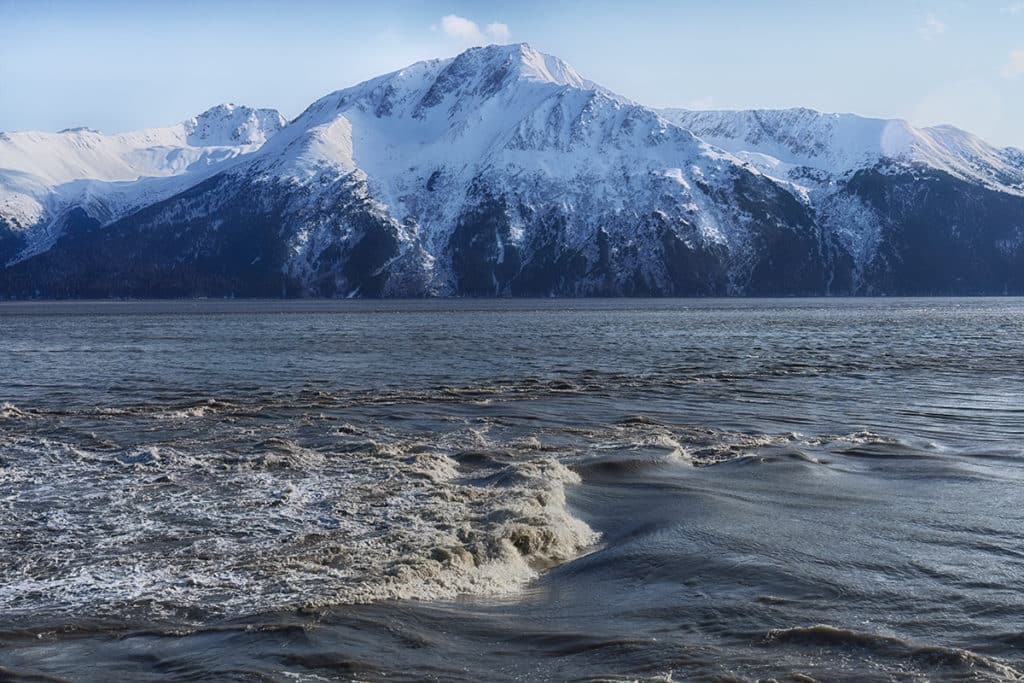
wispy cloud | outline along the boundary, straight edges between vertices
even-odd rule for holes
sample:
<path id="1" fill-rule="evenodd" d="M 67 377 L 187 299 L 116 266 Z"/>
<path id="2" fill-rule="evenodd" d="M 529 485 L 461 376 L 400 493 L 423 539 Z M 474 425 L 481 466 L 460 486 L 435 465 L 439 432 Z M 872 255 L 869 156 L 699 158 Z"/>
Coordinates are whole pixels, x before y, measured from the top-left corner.
<path id="1" fill-rule="evenodd" d="M 490 37 L 496 42 L 501 43 L 506 43 L 511 39 L 511 34 L 508 24 L 498 22 L 494 22 L 487 25 L 484 30 L 485 34 Z"/>
<path id="2" fill-rule="evenodd" d="M 925 18 L 923 22 L 918 29 L 919 35 L 926 39 L 935 39 L 945 34 L 947 28 L 945 23 L 938 19 L 935 15 L 930 13 Z"/>
<path id="3" fill-rule="evenodd" d="M 454 14 L 442 17 L 440 24 L 441 30 L 449 37 L 467 46 L 494 43 L 507 43 L 511 37 L 511 31 L 507 24 L 499 22 L 492 22 L 481 28 L 477 23 L 469 19 Z"/>
<path id="4" fill-rule="evenodd" d="M 1018 49 L 1010 51 L 1009 60 L 1003 69 L 1002 73 L 1005 78 L 1014 78 L 1018 76 L 1024 75 L 1024 49 Z"/>

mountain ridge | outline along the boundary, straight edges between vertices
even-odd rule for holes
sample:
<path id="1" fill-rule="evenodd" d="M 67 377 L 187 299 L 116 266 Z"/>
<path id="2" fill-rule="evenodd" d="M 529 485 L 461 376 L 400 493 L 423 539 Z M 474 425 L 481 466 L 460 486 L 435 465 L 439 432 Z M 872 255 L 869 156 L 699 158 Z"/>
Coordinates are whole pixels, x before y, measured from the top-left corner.
<path id="1" fill-rule="evenodd" d="M 277 111 L 221 104 L 175 125 L 124 133 L 107 134 L 85 127 L 66 129 L 58 133 L 22 132 L 0 134 L 0 229 L 6 223 L 10 232 L 23 230 L 23 251 L 7 257 L 0 250 L 0 262 L 29 257 L 46 249 L 63 233 L 68 216 L 82 210 L 94 220 L 109 222 L 125 214 L 186 189 L 262 147 L 263 143 L 286 125 L 284 119 Z"/>
<path id="2" fill-rule="evenodd" d="M 708 112 L 647 109 L 588 80 L 557 58 L 520 44 L 471 49 L 451 59 L 428 60 L 323 96 L 288 123 L 277 112 L 220 105 L 181 125 L 180 147 L 155 145 L 183 160 L 160 177 L 112 181 L 60 197 L 63 212 L 38 232 L 47 238 L 14 243 L 34 228 L 0 221 L 1 296 L 489 296 L 890 294 L 1024 291 L 1024 153 L 993 147 L 963 131 L 797 109 Z M 0 190 L 16 185 L 10 178 L 0 138 Z"/>

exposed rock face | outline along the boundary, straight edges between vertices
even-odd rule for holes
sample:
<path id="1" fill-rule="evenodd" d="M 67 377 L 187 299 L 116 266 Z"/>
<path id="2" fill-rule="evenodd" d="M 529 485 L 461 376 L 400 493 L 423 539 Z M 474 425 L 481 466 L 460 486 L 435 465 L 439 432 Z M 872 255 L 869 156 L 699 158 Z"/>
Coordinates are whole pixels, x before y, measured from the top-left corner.
<path id="1" fill-rule="evenodd" d="M 861 199 L 878 217 L 881 233 L 877 249 L 867 264 L 860 290 L 867 294 L 896 293 L 931 295 L 1024 293 L 1024 197 L 992 190 L 932 169 L 909 169 L 893 174 L 884 174 L 872 169 L 857 172 L 846 185 L 847 190 Z"/>

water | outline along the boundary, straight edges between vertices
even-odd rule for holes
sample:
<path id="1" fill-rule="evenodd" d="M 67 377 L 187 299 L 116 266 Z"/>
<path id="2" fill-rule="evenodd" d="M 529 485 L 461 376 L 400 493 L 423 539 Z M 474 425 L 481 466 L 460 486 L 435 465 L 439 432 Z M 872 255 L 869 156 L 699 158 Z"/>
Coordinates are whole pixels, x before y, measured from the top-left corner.
<path id="1" fill-rule="evenodd" d="M 1024 675 L 1024 303 L 1021 299 L 929 300 L 250 302 L 3 304 L 0 319 L 0 679 L 53 680 L 718 680 L 1021 680 Z"/>

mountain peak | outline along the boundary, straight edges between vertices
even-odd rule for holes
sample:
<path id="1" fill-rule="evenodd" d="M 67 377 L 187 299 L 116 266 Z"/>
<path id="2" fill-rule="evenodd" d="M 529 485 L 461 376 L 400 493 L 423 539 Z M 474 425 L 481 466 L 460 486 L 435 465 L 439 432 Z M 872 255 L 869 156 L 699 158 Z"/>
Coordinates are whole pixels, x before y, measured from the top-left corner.
<path id="1" fill-rule="evenodd" d="M 225 103 L 214 106 L 200 114 L 183 122 L 189 144 L 196 146 L 220 146 L 261 145 L 288 123 L 276 109 L 258 109 L 231 103 Z"/>
<path id="2" fill-rule="evenodd" d="M 510 100 L 520 99 L 523 95 L 520 88 L 525 87 L 537 93 L 549 88 L 574 88 L 597 91 L 621 99 L 597 84 L 584 78 L 571 66 L 559 58 L 542 53 L 526 43 L 504 44 L 469 48 L 454 57 L 421 61 L 398 70 L 328 94 L 313 103 L 294 120 L 307 127 L 322 125 L 334 120 L 339 114 L 353 109 L 372 112 L 376 117 L 425 119 L 431 117 L 433 112 L 446 112 L 445 121 L 456 111 L 468 111 L 499 95 Z"/>
<path id="3" fill-rule="evenodd" d="M 460 68 L 473 67 L 478 71 L 488 71 L 492 72 L 510 69 L 514 75 L 521 79 L 577 87 L 589 87 L 589 82 L 585 79 L 571 66 L 559 58 L 542 53 L 526 43 L 498 45 L 470 48 L 453 59 L 452 65 Z"/>
<path id="4" fill-rule="evenodd" d="M 414 114 L 418 118 L 447 100 L 456 108 L 466 108 L 470 102 L 488 100 L 501 93 L 508 93 L 524 84 L 595 89 L 599 86 L 584 79 L 570 66 L 558 58 L 541 53 L 525 43 L 506 45 L 493 45 L 471 48 L 449 60 L 432 63 L 435 75 L 425 93 L 419 101 Z"/>

